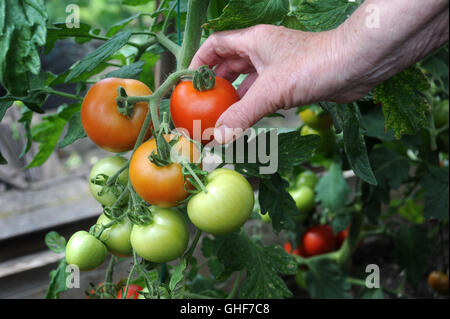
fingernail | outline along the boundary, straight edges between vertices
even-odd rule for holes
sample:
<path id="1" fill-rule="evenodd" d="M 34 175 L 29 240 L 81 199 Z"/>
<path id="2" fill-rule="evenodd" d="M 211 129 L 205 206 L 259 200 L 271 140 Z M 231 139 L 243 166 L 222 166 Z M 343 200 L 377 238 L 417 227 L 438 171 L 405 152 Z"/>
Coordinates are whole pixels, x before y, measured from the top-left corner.
<path id="1" fill-rule="evenodd" d="M 225 125 L 222 125 L 217 128 L 214 129 L 214 138 L 218 143 L 223 144 L 229 143 L 233 138 L 233 129 L 230 128 Z"/>

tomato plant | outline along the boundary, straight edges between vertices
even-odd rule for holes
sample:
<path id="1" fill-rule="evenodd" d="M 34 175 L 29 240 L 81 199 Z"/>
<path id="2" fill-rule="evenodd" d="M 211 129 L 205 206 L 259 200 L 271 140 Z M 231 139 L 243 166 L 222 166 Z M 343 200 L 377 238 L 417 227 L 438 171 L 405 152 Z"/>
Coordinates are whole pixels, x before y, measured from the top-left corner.
<path id="1" fill-rule="evenodd" d="M 182 166 L 176 162 L 166 166 L 159 166 L 149 160 L 149 156 L 154 152 L 157 152 L 156 139 L 151 139 L 140 146 L 133 155 L 130 162 L 130 180 L 134 189 L 142 199 L 151 204 L 161 207 L 173 207 L 179 205 L 188 195 L 189 184 L 185 179 L 182 173 Z M 200 155 L 196 147 L 184 137 L 181 137 L 175 145 L 176 151 L 193 163 L 198 162 Z M 173 136 L 169 135 L 164 138 L 169 141 Z"/>
<path id="2" fill-rule="evenodd" d="M 308 256 L 313 256 L 323 254 L 334 251 L 337 243 L 335 235 L 332 228 L 328 225 L 319 225 L 311 228 L 306 231 L 302 238 L 302 244 L 304 248 L 305 254 Z"/>
<path id="3" fill-rule="evenodd" d="M 189 239 L 189 235 L 186 222 L 183 217 L 179 212 L 169 209 L 154 207 L 152 220 L 149 224 L 141 225 L 134 225 L 130 237 L 132 247 L 138 255 L 149 261 L 157 263 L 169 262 L 181 256 L 187 247 Z"/>
<path id="4" fill-rule="evenodd" d="M 101 265 L 105 261 L 107 254 L 107 250 L 105 246 L 101 241 L 97 239 L 92 235 L 85 231 L 78 231 L 72 235 L 68 242 L 65 250 L 66 254 L 66 260 L 68 264 L 72 264 L 77 266 L 80 270 L 85 271 L 94 269 Z"/>
<path id="5" fill-rule="evenodd" d="M 125 216 L 119 221 L 115 224 L 109 227 L 104 230 L 99 238 L 107 247 L 110 252 L 120 257 L 126 257 L 132 255 L 132 249 L 130 239 L 132 228 L 132 224 L 129 219 Z M 105 226 L 109 224 L 112 220 L 108 218 L 105 214 L 101 214 L 97 221 L 97 226 Z"/>
<path id="6" fill-rule="evenodd" d="M 298 116 L 287 111 L 271 114 L 250 129 L 256 138 L 241 139 L 216 148 L 217 154 L 206 145 L 213 136 L 195 136 L 194 121 L 201 125 L 200 134 L 212 130 L 220 116 L 238 100 L 258 71 L 248 78 L 233 71 L 242 67 L 220 55 L 194 71 L 189 67 L 202 42 L 214 32 L 251 27 L 261 23 L 310 32 L 334 30 L 364 2 L 334 1 L 331 12 L 325 1 L 269 1 L 188 0 L 184 1 L 123 1 L 116 9 L 126 16 L 132 6 L 135 14 L 98 29 L 83 20 L 79 28 L 72 28 L 49 16 L 43 0 L 6 1 L 0 10 L 0 17 L 18 17 L 6 20 L 2 28 L 7 36 L 0 35 L 0 83 L 5 89 L 0 97 L 0 121 L 10 110 L 19 111 L 20 117 L 7 122 L 7 129 L 24 141 L 20 159 L 30 168 L 40 166 L 54 153 L 63 159 L 76 141 L 88 137 L 101 149 L 116 153 L 130 153 L 107 157 L 94 164 L 89 179 L 90 192 L 98 202 L 98 221 L 89 230 L 77 232 L 68 240 L 52 231 L 44 241 L 53 252 L 66 254 L 51 273 L 47 298 L 59 298 L 67 289 L 66 263 L 78 265 L 82 271 L 97 268 L 111 253 L 104 277 L 92 279 L 105 284 L 94 287 L 93 299 L 122 297 L 143 299 L 276 298 L 388 298 L 433 297 L 432 289 L 423 290 L 431 267 L 447 271 L 448 227 L 448 74 L 448 45 L 376 86 L 362 98 L 345 104 L 319 100 L 308 106 L 298 106 Z M 57 75 L 41 67 L 40 59 L 54 60 L 59 48 L 59 40 L 68 40 L 87 54 Z M 368 290 L 362 268 L 373 263 L 392 270 L 379 289 Z M 119 261 L 129 264 L 128 275 L 120 284 L 113 283 L 113 274 Z M 433 274 L 429 282 L 441 291 L 445 276 Z M 5 165 L 13 155 L 1 144 L 0 164 Z M 267 87 L 291 85 L 275 78 L 266 82 Z M 65 99 L 51 112 L 49 104 L 58 96 Z M 60 91 L 60 84 L 73 84 L 72 91 Z M 89 9 L 93 2 L 85 1 L 78 6 Z M 93 40 L 97 42 L 88 49 L 82 46 Z M 73 169 L 82 174 L 83 166 Z M 183 136 L 182 127 L 191 135 Z M 234 89 L 243 83 L 239 93 Z"/>
<path id="7" fill-rule="evenodd" d="M 332 119 L 330 115 L 326 113 L 321 112 L 321 110 L 318 111 L 314 109 L 309 108 L 300 112 L 299 115 L 302 120 L 305 124 L 313 129 L 321 131 L 324 131 L 329 130 L 332 125 Z"/>
<path id="8" fill-rule="evenodd" d="M 178 128 L 183 128 L 187 130 L 190 138 L 200 141 L 205 145 L 214 139 L 212 130 L 221 114 L 233 104 L 239 101 L 239 95 L 231 83 L 220 77 L 216 77 L 214 88 L 204 91 L 200 91 L 195 89 L 192 81 L 183 81 L 178 84 L 171 95 L 170 105 L 170 109 L 174 125 Z M 194 121 L 199 121 L 199 131 L 194 133 Z M 212 134 L 209 136 L 203 136 L 203 134 L 208 128 Z M 195 133 L 199 135 L 198 137 L 194 135 Z"/>
<path id="9" fill-rule="evenodd" d="M 128 289 L 127 294 L 125 299 L 137 299 L 140 297 L 139 292 L 143 290 L 143 287 L 139 285 L 135 284 L 130 284 L 128 287 Z M 117 295 L 117 299 L 122 299 L 126 289 L 126 287 L 122 287 L 118 292 Z"/>
<path id="10" fill-rule="evenodd" d="M 128 160 L 121 156 L 113 155 L 104 158 L 98 161 L 92 168 L 89 177 L 89 186 L 91 193 L 96 199 L 100 203 L 105 206 L 112 206 L 116 201 L 128 182 L 128 171 L 127 169 L 121 172 L 117 178 L 115 185 L 107 186 L 108 178 L 114 176 L 126 163 Z"/>
<path id="11" fill-rule="evenodd" d="M 123 87 L 128 95 L 150 95 L 152 92 L 145 84 L 139 81 L 131 79 L 108 78 L 98 82 L 91 87 L 85 97 L 81 109 L 81 122 L 86 133 L 92 141 L 100 147 L 112 152 L 121 152 L 131 150 L 134 146 L 138 137 L 141 127 L 144 122 L 148 109 L 147 104 L 140 102 L 135 104 L 131 115 L 121 114 L 118 110 L 116 100 L 118 93 L 117 91 L 119 87 Z M 146 136 L 150 136 L 150 130 L 148 130 Z"/>

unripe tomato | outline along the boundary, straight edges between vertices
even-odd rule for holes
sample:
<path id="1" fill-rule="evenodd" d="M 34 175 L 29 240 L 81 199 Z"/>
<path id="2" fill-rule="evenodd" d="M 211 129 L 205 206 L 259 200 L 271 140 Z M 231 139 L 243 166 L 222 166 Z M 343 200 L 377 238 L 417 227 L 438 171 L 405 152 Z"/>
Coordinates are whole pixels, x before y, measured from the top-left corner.
<path id="1" fill-rule="evenodd" d="M 128 96 L 146 96 L 152 93 L 150 89 L 142 82 L 132 79 L 107 78 L 99 81 L 90 88 L 83 101 L 81 109 L 81 122 L 86 133 L 91 140 L 100 147 L 106 150 L 117 153 L 131 150 L 135 144 L 148 111 L 148 104 L 144 102 L 135 103 L 131 118 L 118 112 L 116 99 L 118 96 L 118 88 L 123 86 Z M 149 128 L 146 137 L 148 138 L 151 132 Z"/>
<path id="2" fill-rule="evenodd" d="M 187 224 L 184 218 L 179 212 L 169 209 L 152 206 L 153 220 L 149 225 L 134 225 L 131 234 L 131 245 L 138 255 L 151 262 L 158 263 L 169 262 L 181 256 L 186 249 L 189 241 L 189 236 Z"/>
<path id="3" fill-rule="evenodd" d="M 112 155 L 104 158 L 98 161 L 92 168 L 89 177 L 89 185 L 91 193 L 96 199 L 100 203 L 105 206 L 109 207 L 113 205 L 116 201 L 118 196 L 115 195 L 110 189 L 106 192 L 101 195 L 98 195 L 102 189 L 102 185 L 96 185 L 91 181 L 96 178 L 97 175 L 101 174 L 105 175 L 109 177 L 113 176 L 116 172 L 126 164 L 127 159 L 121 156 L 116 155 Z M 128 181 L 128 169 L 126 169 L 117 178 L 116 182 L 126 188 Z"/>
<path id="4" fill-rule="evenodd" d="M 296 282 L 298 286 L 299 287 L 303 289 L 307 289 L 306 278 L 306 270 L 303 269 L 299 267 L 297 271 L 297 273 L 295 277 Z"/>
<path id="5" fill-rule="evenodd" d="M 305 109 L 299 113 L 300 118 L 302 119 L 303 123 L 314 129 L 323 131 L 328 130 L 331 126 L 333 122 L 331 117 L 328 113 L 324 113 L 318 114 L 320 113 L 316 111 L 311 109 Z"/>
<path id="6" fill-rule="evenodd" d="M 449 275 L 439 271 L 434 271 L 429 274 L 428 281 L 428 285 L 436 292 L 443 295 L 447 295 L 449 292 Z"/>
<path id="7" fill-rule="evenodd" d="M 305 250 L 306 255 L 309 257 L 322 254 L 328 253 L 334 251 L 336 247 L 336 238 L 334 234 L 331 226 L 327 225 L 320 225 L 311 228 L 307 230 L 302 239 L 302 244 Z"/>
<path id="8" fill-rule="evenodd" d="M 435 123 L 436 128 L 441 128 L 448 124 L 449 124 L 449 99 L 441 101 L 441 102 L 438 106 L 434 108 L 434 112 L 433 110 Z"/>
<path id="9" fill-rule="evenodd" d="M 306 125 L 304 125 L 300 131 L 301 135 L 301 136 L 314 135 L 319 135 L 321 138 L 321 143 L 319 147 L 317 148 L 315 152 L 321 152 L 328 153 L 332 151 L 335 147 L 335 138 L 334 134 L 331 130 L 319 131 L 312 128 Z"/>
<path id="10" fill-rule="evenodd" d="M 216 235 L 222 235 L 230 233 L 240 228 L 248 219 L 251 214 L 254 204 L 254 195 L 252 187 L 246 179 L 240 174 L 233 170 L 223 168 L 215 170 L 208 175 L 206 179 L 206 187 L 207 193 L 201 192 L 193 196 L 188 202 L 187 211 L 189 218 L 194 225 L 201 230 Z"/>
<path id="11" fill-rule="evenodd" d="M 140 146 L 135 152 L 131 159 L 129 169 L 129 174 L 131 183 L 134 189 L 141 198 L 150 204 L 165 208 L 177 206 L 182 201 L 190 194 L 184 189 L 192 187 L 185 179 L 182 173 L 182 166 L 176 162 L 166 166 L 158 166 L 149 161 L 149 157 L 153 151 L 157 154 L 157 147 L 155 139 L 151 139 Z M 197 163 L 200 158 L 200 154 L 195 145 L 185 138 L 181 137 L 178 142 L 174 145 L 174 149 L 192 163 Z M 168 142 L 175 136 L 166 134 L 165 138 Z"/>
<path id="12" fill-rule="evenodd" d="M 170 103 L 171 117 L 176 128 L 183 128 L 187 130 L 190 138 L 206 144 L 213 140 L 213 135 L 203 137 L 203 132 L 207 129 L 213 129 L 217 121 L 223 112 L 229 108 L 233 104 L 239 101 L 239 95 L 231 83 L 220 77 L 216 77 L 215 88 L 205 91 L 197 91 L 194 87 L 192 81 L 183 81 L 178 84 L 172 94 Z M 194 133 L 194 120 L 200 121 L 201 125 L 201 131 Z"/>
<path id="13" fill-rule="evenodd" d="M 130 220 L 125 216 L 121 221 L 106 229 L 101 233 L 100 239 L 107 247 L 110 252 L 117 256 L 122 257 L 127 257 L 132 255 L 132 249 L 130 239 L 131 232 L 133 226 Z M 98 228 L 102 225 L 107 225 L 112 221 L 105 215 L 103 214 L 99 216 L 97 222 Z"/>
<path id="14" fill-rule="evenodd" d="M 102 264 L 105 260 L 107 255 L 107 249 L 103 243 L 99 240 L 89 233 L 85 231 L 78 231 L 72 235 L 67 243 L 65 253 L 66 251 L 66 260 L 68 264 L 72 264 L 77 266 L 82 271 L 91 270 L 96 268 Z"/>
<path id="15" fill-rule="evenodd" d="M 314 190 L 318 182 L 318 179 L 315 173 L 311 171 L 304 171 L 297 176 L 296 185 L 298 187 L 303 186 L 307 186 Z"/>
<path id="16" fill-rule="evenodd" d="M 315 193 L 310 187 L 306 186 L 301 186 L 296 189 L 289 192 L 292 197 L 296 203 L 297 209 L 298 207 L 299 214 L 296 218 L 297 222 L 301 222 L 305 220 L 307 216 L 309 211 L 313 209 L 315 205 Z"/>
<path id="17" fill-rule="evenodd" d="M 138 291 L 142 291 L 143 289 L 144 288 L 139 285 L 133 284 L 128 285 L 128 289 L 126 299 L 139 299 L 139 295 Z M 125 291 L 126 290 L 126 286 L 124 286 L 118 291 L 116 299 L 122 299 L 122 295 Z"/>

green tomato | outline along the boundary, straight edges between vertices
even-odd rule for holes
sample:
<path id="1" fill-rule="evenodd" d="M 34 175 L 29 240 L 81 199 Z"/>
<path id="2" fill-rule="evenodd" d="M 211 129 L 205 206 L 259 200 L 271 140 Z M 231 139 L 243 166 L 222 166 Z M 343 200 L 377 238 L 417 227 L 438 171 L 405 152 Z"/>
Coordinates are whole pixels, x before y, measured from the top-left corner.
<path id="1" fill-rule="evenodd" d="M 315 152 L 324 153 L 328 154 L 329 153 L 333 151 L 336 145 L 335 140 L 335 136 L 331 129 L 323 131 L 316 130 L 306 125 L 304 125 L 300 131 L 301 135 L 301 136 L 314 135 L 319 135 L 321 138 L 321 143 L 319 147 L 317 148 Z"/>
<path id="2" fill-rule="evenodd" d="M 216 235 L 224 235 L 237 230 L 246 222 L 251 214 L 254 204 L 254 195 L 252 187 L 246 179 L 240 174 L 233 170 L 221 168 L 213 171 L 206 177 L 206 187 L 207 193 L 201 192 L 195 195 L 188 201 L 187 212 L 190 219 L 195 226 L 201 230 Z"/>
<path id="3" fill-rule="evenodd" d="M 94 269 L 101 265 L 105 260 L 107 255 L 107 249 L 103 243 L 99 240 L 89 233 L 85 231 L 78 231 L 72 235 L 67 244 L 65 252 L 66 254 L 66 260 L 68 264 L 72 264 L 78 266 L 79 269 L 83 271 L 90 270 Z"/>
<path id="4" fill-rule="evenodd" d="M 308 216 L 308 212 L 314 208 L 315 204 L 315 193 L 310 187 L 306 186 L 300 186 L 300 187 L 289 192 L 292 197 L 296 203 L 296 205 L 300 213 L 296 219 L 299 222 L 303 222 L 306 218 Z"/>
<path id="5" fill-rule="evenodd" d="M 304 171 L 297 176 L 296 185 L 298 187 L 303 186 L 307 186 L 311 188 L 312 189 L 314 189 L 318 182 L 318 179 L 315 173 L 311 171 Z"/>
<path id="6" fill-rule="evenodd" d="M 187 224 L 183 216 L 178 212 L 171 209 L 167 209 L 154 206 L 152 207 L 153 219 L 149 225 L 134 225 L 131 234 L 131 245 L 138 255 L 151 262 L 158 263 L 169 262 L 181 256 L 186 249 L 189 241 L 189 236 Z"/>
<path id="7" fill-rule="evenodd" d="M 94 184 L 92 180 L 96 178 L 96 175 L 103 174 L 109 177 L 114 175 L 117 171 L 125 165 L 127 161 L 127 159 L 121 156 L 116 155 L 112 155 L 104 158 L 100 160 L 95 164 L 91 170 L 89 178 L 89 182 L 90 190 L 92 194 L 96 199 L 100 203 L 105 206 L 109 207 L 113 205 L 117 199 L 117 196 L 110 189 L 100 196 L 99 193 L 102 190 L 103 186 Z M 128 169 L 125 169 L 118 177 L 116 183 L 122 186 L 122 187 L 126 187 L 128 180 Z"/>
<path id="8" fill-rule="evenodd" d="M 100 236 L 100 240 L 105 244 L 110 252 L 117 256 L 122 257 L 127 257 L 132 255 L 132 248 L 130 240 L 131 233 L 133 225 L 126 215 L 121 221 L 108 228 L 106 228 Z M 105 215 L 103 214 L 98 217 L 97 224 L 98 230 L 101 225 L 107 225 L 112 221 Z"/>
<path id="9" fill-rule="evenodd" d="M 433 110 L 434 115 L 435 125 L 438 129 L 445 126 L 449 124 L 449 99 L 441 101 L 441 103 Z"/>
<path id="10" fill-rule="evenodd" d="M 305 274 L 305 270 L 298 268 L 298 270 L 295 279 L 298 286 L 299 287 L 303 289 L 307 289 Z"/>
<path id="11" fill-rule="evenodd" d="M 260 213 L 259 214 L 263 222 L 267 223 L 271 223 L 271 218 L 269 214 L 269 213 L 264 214 Z"/>

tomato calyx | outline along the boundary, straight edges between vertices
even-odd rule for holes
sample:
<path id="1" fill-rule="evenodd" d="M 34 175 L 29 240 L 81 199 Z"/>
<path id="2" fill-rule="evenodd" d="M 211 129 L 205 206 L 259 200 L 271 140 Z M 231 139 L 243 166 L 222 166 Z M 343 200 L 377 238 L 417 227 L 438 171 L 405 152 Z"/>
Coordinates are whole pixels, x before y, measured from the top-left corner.
<path id="1" fill-rule="evenodd" d="M 216 80 L 215 79 L 215 75 L 214 71 L 209 68 L 209 67 L 205 65 L 203 66 L 202 66 L 197 70 L 195 72 L 192 80 L 194 89 L 201 92 L 210 90 L 214 88 Z"/>

